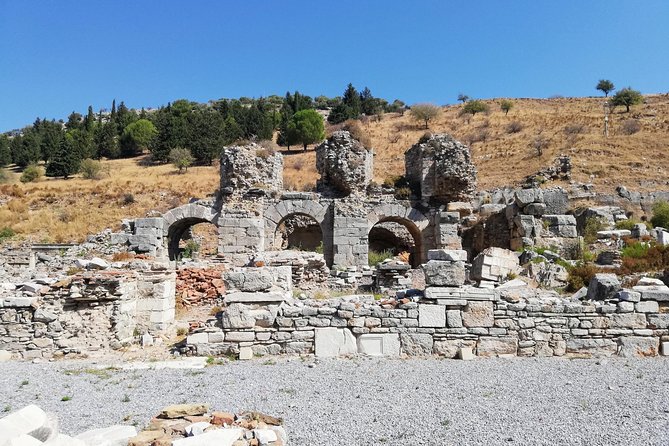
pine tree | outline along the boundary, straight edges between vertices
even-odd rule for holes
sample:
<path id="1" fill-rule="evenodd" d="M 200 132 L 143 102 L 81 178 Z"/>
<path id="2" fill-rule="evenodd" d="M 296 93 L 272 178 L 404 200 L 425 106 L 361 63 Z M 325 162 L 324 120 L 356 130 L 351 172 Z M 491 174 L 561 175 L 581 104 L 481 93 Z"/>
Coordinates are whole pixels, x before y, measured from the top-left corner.
<path id="1" fill-rule="evenodd" d="M 5 166 L 11 163 L 12 159 L 9 140 L 7 136 L 3 134 L 0 134 L 0 167 Z"/>
<path id="2" fill-rule="evenodd" d="M 68 136 L 62 139 L 58 147 L 54 152 L 50 161 L 48 162 L 46 170 L 46 175 L 52 177 L 58 177 L 67 178 L 77 172 L 79 168 L 81 160 L 78 155 L 72 148 L 70 134 Z"/>

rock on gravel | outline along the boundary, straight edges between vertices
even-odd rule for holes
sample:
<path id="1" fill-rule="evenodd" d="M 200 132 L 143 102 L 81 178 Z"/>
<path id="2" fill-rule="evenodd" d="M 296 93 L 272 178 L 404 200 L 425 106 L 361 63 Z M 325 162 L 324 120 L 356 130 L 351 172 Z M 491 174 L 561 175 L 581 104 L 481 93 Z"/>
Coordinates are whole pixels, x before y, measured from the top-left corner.
<path id="1" fill-rule="evenodd" d="M 669 445 L 669 379 L 666 374 L 667 358 L 643 359 L 609 358 L 605 360 L 571 360 L 551 358 L 481 359 L 470 361 L 434 359 L 322 359 L 312 368 L 298 358 L 276 358 L 226 363 L 201 369 L 146 369 L 122 370 L 84 361 L 66 361 L 36 364 L 21 362 L 0 362 L 0 408 L 20 408 L 32 403 L 59 415 L 61 433 L 70 434 L 116 424 L 145 423 L 163 407 L 188 401 L 197 401 L 234 412 L 254 410 L 282 417 L 292 445 L 492 445 L 507 444 L 530 445 Z"/>

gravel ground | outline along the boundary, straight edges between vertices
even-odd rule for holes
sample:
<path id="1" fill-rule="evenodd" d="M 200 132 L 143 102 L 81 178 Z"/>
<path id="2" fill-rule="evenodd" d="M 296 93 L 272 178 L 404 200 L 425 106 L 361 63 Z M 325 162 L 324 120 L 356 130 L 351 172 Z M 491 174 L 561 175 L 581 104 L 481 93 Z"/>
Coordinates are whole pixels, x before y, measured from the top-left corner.
<path id="1" fill-rule="evenodd" d="M 213 409 L 236 411 L 253 409 L 284 418 L 291 445 L 492 445 L 509 444 L 534 445 L 669 445 L 669 361 L 662 358 L 628 360 L 622 359 L 580 360 L 524 358 L 465 361 L 430 359 L 393 360 L 365 359 L 314 361 L 294 358 L 235 362 L 188 370 L 95 370 L 112 363 L 70 361 L 36 364 L 21 362 L 0 363 L 0 409 L 19 408 L 31 403 L 58 414 L 63 432 L 73 434 L 83 430 L 122 422 L 144 424 L 165 405 L 184 402 L 208 402 Z M 71 401 L 60 401 L 65 396 L 71 397 Z"/>

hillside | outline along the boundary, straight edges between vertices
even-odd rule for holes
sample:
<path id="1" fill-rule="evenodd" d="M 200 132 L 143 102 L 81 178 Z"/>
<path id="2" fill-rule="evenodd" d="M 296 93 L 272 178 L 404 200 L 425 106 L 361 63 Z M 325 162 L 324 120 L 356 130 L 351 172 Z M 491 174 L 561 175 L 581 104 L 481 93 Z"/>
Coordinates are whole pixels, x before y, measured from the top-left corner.
<path id="1" fill-rule="evenodd" d="M 563 153 L 572 157 L 573 179 L 579 182 L 592 182 L 600 192 L 611 191 L 621 184 L 633 190 L 669 190 L 669 95 L 645 96 L 645 104 L 633 107 L 629 114 L 619 107 L 610 116 L 610 137 L 603 137 L 603 98 L 517 99 L 507 117 L 501 110 L 497 100 L 489 100 L 490 112 L 469 118 L 459 116 L 462 105 L 444 107 L 441 116 L 430 124 L 430 132 L 447 132 L 470 145 L 479 174 L 479 190 L 518 184 L 524 177 L 552 164 L 556 156 Z M 30 184 L 19 183 L 15 174 L 8 184 L 0 184 L 0 228 L 11 227 L 19 236 L 36 242 L 45 241 L 62 242 L 83 240 L 85 236 L 109 227 L 118 229 L 122 218 L 142 216 L 163 211 L 187 202 L 192 197 L 206 197 L 218 188 L 218 166 L 192 167 L 183 175 L 176 174 L 171 165 L 145 166 L 142 158 L 104 161 L 109 174 L 101 180 L 68 179 L 46 179 Z M 375 180 L 381 183 L 387 176 L 403 174 L 403 153 L 427 131 L 405 114 L 385 114 L 379 122 L 371 120 L 362 124 L 375 150 Z M 313 187 L 318 176 L 315 169 L 315 154 L 311 148 L 306 152 L 296 151 L 285 156 L 285 181 L 287 188 L 302 189 Z M 539 157 L 532 145 L 539 134 L 548 143 Z M 625 134 L 633 119 L 640 129 L 634 134 Z M 513 132 L 508 128 L 513 122 L 518 131 Z"/>

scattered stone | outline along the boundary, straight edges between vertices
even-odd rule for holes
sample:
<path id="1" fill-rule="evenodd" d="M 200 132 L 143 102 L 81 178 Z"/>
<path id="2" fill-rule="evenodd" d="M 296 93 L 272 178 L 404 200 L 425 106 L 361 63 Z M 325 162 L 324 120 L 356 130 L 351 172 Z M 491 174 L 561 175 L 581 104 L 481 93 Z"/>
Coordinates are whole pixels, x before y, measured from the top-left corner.
<path id="1" fill-rule="evenodd" d="M 170 419 L 182 418 L 186 416 L 195 416 L 202 415 L 208 412 L 209 408 L 209 404 L 179 404 L 177 405 L 172 405 L 164 408 L 158 416 L 159 418 Z"/>
<path id="2" fill-rule="evenodd" d="M 595 275 L 591 280 L 588 289 L 587 298 L 591 300 L 605 300 L 614 298 L 617 292 L 621 290 L 621 285 L 615 274 L 600 274 Z"/>

